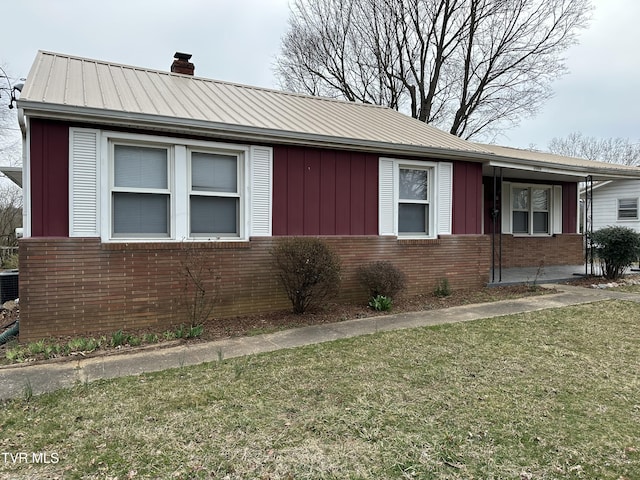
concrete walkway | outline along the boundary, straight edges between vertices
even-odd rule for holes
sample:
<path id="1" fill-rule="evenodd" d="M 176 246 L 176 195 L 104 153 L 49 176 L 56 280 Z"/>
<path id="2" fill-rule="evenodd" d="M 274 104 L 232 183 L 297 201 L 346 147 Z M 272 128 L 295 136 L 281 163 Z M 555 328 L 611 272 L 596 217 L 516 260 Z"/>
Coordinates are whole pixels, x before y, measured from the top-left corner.
<path id="1" fill-rule="evenodd" d="M 564 285 L 547 285 L 560 293 L 511 300 L 454 307 L 445 309 L 396 314 L 392 315 L 351 320 L 333 324 L 326 324 L 299 328 L 250 337 L 241 337 L 163 348 L 143 349 L 121 354 L 105 354 L 81 358 L 67 358 L 29 364 L 22 364 L 0 367 L 0 399 L 20 398 L 27 391 L 35 395 L 100 379 L 107 379 L 193 365 L 225 359 L 325 342 L 385 331 L 467 321 L 588 303 L 610 299 L 623 299 L 640 303 L 640 295 Z"/>

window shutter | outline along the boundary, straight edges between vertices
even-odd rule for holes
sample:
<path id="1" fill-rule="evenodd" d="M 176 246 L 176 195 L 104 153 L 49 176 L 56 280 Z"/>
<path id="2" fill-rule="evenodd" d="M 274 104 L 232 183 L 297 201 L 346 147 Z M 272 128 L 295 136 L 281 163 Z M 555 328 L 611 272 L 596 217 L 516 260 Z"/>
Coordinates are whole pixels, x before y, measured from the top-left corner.
<path id="1" fill-rule="evenodd" d="M 252 146 L 250 150 L 249 166 L 250 170 L 250 236 L 272 236 L 272 165 L 273 151 L 271 147 Z"/>
<path id="2" fill-rule="evenodd" d="M 438 164 L 436 185 L 437 187 L 437 198 L 436 202 L 437 208 L 437 235 L 450 235 L 452 232 L 452 201 L 453 179 L 453 164 L 442 162 Z"/>
<path id="3" fill-rule="evenodd" d="M 395 166 L 392 160 L 380 158 L 379 163 L 379 187 L 378 191 L 379 203 L 379 235 L 397 235 L 395 227 L 395 194 L 394 190 L 395 184 L 394 174 L 395 170 Z"/>
<path id="4" fill-rule="evenodd" d="M 563 223 L 562 212 L 562 186 L 557 185 L 552 187 L 553 197 L 552 201 L 553 209 L 552 225 L 553 223 L 552 232 L 554 234 L 563 234 L 562 227 Z"/>
<path id="5" fill-rule="evenodd" d="M 70 237 L 95 237 L 100 235 L 98 224 L 99 213 L 98 200 L 98 144 L 99 134 L 98 130 L 70 128 Z"/>
<path id="6" fill-rule="evenodd" d="M 512 222 L 511 199 L 511 184 L 508 182 L 503 182 L 501 192 L 501 210 L 500 214 L 501 218 L 501 232 L 505 234 L 512 234 Z"/>

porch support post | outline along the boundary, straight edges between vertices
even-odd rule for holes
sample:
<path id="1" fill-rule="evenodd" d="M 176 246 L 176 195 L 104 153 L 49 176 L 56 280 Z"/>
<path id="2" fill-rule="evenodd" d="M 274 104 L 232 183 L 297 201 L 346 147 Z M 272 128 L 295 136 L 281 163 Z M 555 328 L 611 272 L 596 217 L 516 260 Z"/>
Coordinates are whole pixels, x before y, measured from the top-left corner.
<path id="1" fill-rule="evenodd" d="M 493 167 L 493 203 L 491 212 L 492 224 L 491 249 L 492 257 L 491 256 L 492 283 L 495 283 L 495 243 L 497 219 L 496 217 L 497 207 L 497 184 L 496 167 Z"/>
<path id="2" fill-rule="evenodd" d="M 593 180 L 592 176 L 588 175 L 585 179 L 585 193 L 584 216 L 584 226 L 583 226 L 585 258 L 585 276 L 589 276 L 589 265 L 591 274 L 592 276 L 594 273 L 594 268 L 592 250 L 592 242 L 593 224 L 592 220 Z"/>
<path id="3" fill-rule="evenodd" d="M 502 232 L 500 229 L 499 244 L 499 282 L 502 282 Z M 499 187 L 501 203 L 505 204 L 502 198 L 503 192 L 503 167 L 500 167 L 500 189 Z M 500 211 L 500 220 L 504 212 Z M 502 228 L 502 221 L 500 224 Z M 494 201 L 495 203 L 495 196 Z M 498 215 L 495 216 L 498 217 Z"/>

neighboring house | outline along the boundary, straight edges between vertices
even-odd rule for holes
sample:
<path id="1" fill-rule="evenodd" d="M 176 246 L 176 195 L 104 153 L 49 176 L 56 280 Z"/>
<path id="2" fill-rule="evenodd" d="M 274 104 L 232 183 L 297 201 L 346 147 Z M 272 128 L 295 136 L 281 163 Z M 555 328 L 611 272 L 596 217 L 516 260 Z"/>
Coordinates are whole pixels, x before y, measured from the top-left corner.
<path id="1" fill-rule="evenodd" d="M 24 119 L 27 150 L 23 174 L 25 199 L 24 234 L 20 247 L 21 340 L 30 340 L 45 336 L 165 326 L 186 321 L 184 260 L 191 247 L 208 254 L 208 267 L 218 276 L 216 317 L 262 312 L 288 307 L 270 261 L 270 250 L 279 237 L 303 235 L 322 236 L 343 258 L 341 301 L 365 301 L 366 295 L 355 279 L 356 266 L 374 260 L 390 260 L 408 275 L 408 293 L 429 291 L 445 277 L 454 289 L 480 287 L 489 281 L 490 268 L 582 263 L 582 237 L 578 232 L 578 183 L 589 175 L 598 180 L 640 177 L 639 169 L 467 142 L 388 108 L 293 94 L 194 77 L 189 57 L 178 53 L 170 73 L 39 51 L 17 104 Z"/>
<path id="2" fill-rule="evenodd" d="M 640 233 L 639 198 L 640 200 L 640 181 L 636 180 L 613 180 L 601 182 L 593 185 L 591 207 L 590 209 L 591 223 L 589 227 L 595 231 L 610 226 L 618 226 L 629 227 Z M 583 189 L 580 196 L 585 197 L 585 192 Z"/>

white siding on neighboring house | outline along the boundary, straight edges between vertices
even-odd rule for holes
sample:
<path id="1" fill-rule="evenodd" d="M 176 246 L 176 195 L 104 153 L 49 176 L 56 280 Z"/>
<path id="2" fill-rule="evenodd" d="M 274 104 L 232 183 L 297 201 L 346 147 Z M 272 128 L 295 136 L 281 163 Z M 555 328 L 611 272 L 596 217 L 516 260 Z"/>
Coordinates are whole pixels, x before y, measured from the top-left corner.
<path id="1" fill-rule="evenodd" d="M 636 231 L 640 232 L 640 218 L 632 218 L 618 219 L 618 212 L 619 200 L 630 200 L 635 199 L 640 207 L 640 180 L 615 180 L 593 190 L 592 213 L 593 225 L 593 229 L 596 230 L 610 226 L 623 226 L 635 229 Z"/>

